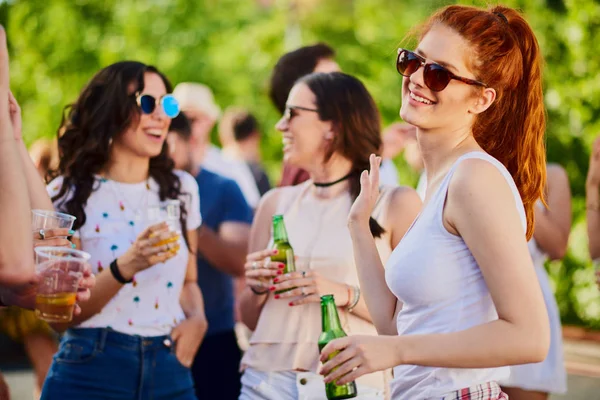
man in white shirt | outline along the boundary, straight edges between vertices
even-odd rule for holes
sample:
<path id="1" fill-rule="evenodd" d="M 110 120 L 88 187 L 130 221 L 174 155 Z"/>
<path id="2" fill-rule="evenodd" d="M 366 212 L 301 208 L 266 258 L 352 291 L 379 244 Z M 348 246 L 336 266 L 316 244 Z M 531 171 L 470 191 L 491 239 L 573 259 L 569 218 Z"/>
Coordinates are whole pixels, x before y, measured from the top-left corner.
<path id="1" fill-rule="evenodd" d="M 205 85 L 197 83 L 184 82 L 177 85 L 173 93 L 177 99 L 182 110 L 190 122 L 192 133 L 190 144 L 196 162 L 206 169 L 218 174 L 234 180 L 240 188 L 248 204 L 255 210 L 260 199 L 260 195 L 249 166 L 244 162 L 228 156 L 217 147 L 210 143 L 210 133 L 221 114 L 221 108 L 215 103 L 212 91 Z"/>

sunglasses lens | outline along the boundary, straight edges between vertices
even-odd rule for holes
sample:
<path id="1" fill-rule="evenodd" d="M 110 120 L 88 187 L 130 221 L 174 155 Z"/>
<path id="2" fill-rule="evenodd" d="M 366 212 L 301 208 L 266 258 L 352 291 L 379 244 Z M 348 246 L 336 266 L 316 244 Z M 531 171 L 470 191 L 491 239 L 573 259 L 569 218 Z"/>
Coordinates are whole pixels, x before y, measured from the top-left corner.
<path id="1" fill-rule="evenodd" d="M 403 50 L 398 54 L 397 65 L 397 71 L 402 75 L 407 77 L 413 74 L 419 67 L 421 63 L 420 59 L 413 53 L 407 50 Z"/>
<path id="2" fill-rule="evenodd" d="M 141 109 L 144 114 L 150 114 L 154 111 L 156 103 L 156 102 L 155 98 L 149 95 L 142 95 L 139 100 Z"/>
<path id="3" fill-rule="evenodd" d="M 171 95 L 165 95 L 162 99 L 162 107 L 164 112 L 167 117 L 171 118 L 175 118 L 180 113 L 180 109 L 179 104 L 175 97 Z"/>
<path id="4" fill-rule="evenodd" d="M 439 92 L 445 89 L 449 83 L 451 79 L 450 74 L 445 68 L 439 65 L 435 64 L 426 64 L 424 71 L 424 81 L 426 86 L 433 91 Z"/>

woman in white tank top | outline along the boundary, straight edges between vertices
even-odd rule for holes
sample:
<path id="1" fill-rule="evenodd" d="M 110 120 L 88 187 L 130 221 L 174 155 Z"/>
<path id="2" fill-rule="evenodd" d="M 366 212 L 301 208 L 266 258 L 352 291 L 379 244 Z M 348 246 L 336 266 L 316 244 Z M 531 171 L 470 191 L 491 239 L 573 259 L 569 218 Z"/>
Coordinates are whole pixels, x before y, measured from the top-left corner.
<path id="1" fill-rule="evenodd" d="M 571 196 L 568 178 L 566 172 L 559 164 L 549 164 L 547 168 L 548 175 L 547 184 L 547 209 L 541 202 L 537 203 L 535 213 L 535 231 L 534 236 L 528 243 L 529 248 L 544 298 L 550 322 L 551 335 L 550 350 L 544 361 L 539 363 L 519 365 L 511 368 L 510 378 L 500 382 L 511 400 L 544 400 L 548 398 L 548 393 L 565 393 L 567 388 L 566 383 L 566 372 L 563 355 L 561 322 L 557 304 L 544 266 L 546 259 L 557 260 L 562 259 L 566 253 L 571 226 L 572 217 L 571 210 Z"/>
<path id="2" fill-rule="evenodd" d="M 383 274 L 366 221 L 378 192 L 378 159 L 372 155 L 372 173 L 363 172 L 360 194 L 350 213 L 349 222 L 362 291 L 373 320 L 381 336 L 356 336 L 339 339 L 328 344 L 321 353 L 321 361 L 339 351 L 321 370 L 327 381 L 348 382 L 366 373 L 394 366 L 393 399 L 506 399 L 497 382 L 508 377 L 510 365 L 543 361 L 549 348 L 549 325 L 543 298 L 527 245 L 533 233 L 533 208 L 542 194 L 545 181 L 544 116 L 541 73 L 541 56 L 533 32 L 521 15 L 512 9 L 498 6 L 487 10 L 466 6 L 449 6 L 435 13 L 425 25 L 415 52 L 399 49 L 396 69 L 403 75 L 401 118 L 417 127 L 417 137 L 424 161 L 428 184 L 423 210 L 395 249 L 385 266 L 385 286 L 380 278 Z"/>

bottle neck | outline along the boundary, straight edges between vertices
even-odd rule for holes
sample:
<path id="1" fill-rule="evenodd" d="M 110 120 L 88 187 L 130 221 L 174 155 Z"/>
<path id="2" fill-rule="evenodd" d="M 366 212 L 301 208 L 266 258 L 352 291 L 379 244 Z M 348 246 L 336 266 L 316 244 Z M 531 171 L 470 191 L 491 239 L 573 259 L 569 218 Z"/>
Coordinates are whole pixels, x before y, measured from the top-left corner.
<path id="1" fill-rule="evenodd" d="M 273 225 L 273 239 L 275 243 L 281 242 L 285 242 L 285 243 L 289 242 L 287 232 L 284 224 L 283 221 L 276 221 Z"/>
<path id="2" fill-rule="evenodd" d="M 335 302 L 332 297 L 332 299 L 323 301 L 321 304 L 322 320 L 322 331 L 324 332 L 338 330 L 342 330 L 342 329 L 337 309 Z"/>

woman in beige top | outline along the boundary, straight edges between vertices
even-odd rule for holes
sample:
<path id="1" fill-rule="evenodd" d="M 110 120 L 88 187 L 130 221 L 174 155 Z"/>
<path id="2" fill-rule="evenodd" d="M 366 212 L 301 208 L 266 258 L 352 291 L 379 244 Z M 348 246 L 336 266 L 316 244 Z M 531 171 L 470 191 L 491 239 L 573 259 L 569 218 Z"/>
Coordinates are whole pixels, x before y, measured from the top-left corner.
<path id="1" fill-rule="evenodd" d="M 373 99 L 359 80 L 343 73 L 311 74 L 296 83 L 289 96 L 285 114 L 275 127 L 283 133 L 284 161 L 309 172 L 310 180 L 300 185 L 275 189 L 266 194 L 259 205 L 252 229 L 246 267 L 247 286 L 240 299 L 243 322 L 254 332 L 242 362 L 243 375 L 241 400 L 256 399 L 278 400 L 297 399 L 325 399 L 325 390 L 322 378 L 316 375 L 319 359 L 317 340 L 321 331 L 320 296 L 332 293 L 338 306 L 343 327 L 348 335 L 376 333 L 365 304 L 360 295 L 350 236 L 346 223 L 350 208 L 360 189 L 360 173 L 369 167 L 369 154 L 378 153 L 382 145 L 379 115 Z M 418 213 L 422 203 L 415 191 L 407 187 L 383 188 L 370 222 L 382 261 L 386 260 Z M 283 214 L 290 242 L 295 251 L 297 272 L 284 275 L 280 272 L 280 264 L 267 262 L 272 254 L 271 219 L 274 214 Z M 387 392 L 387 374 L 379 372 L 358 381 L 359 399 L 383 399 Z M 292 287 L 297 288 L 276 296 L 275 291 Z"/>

